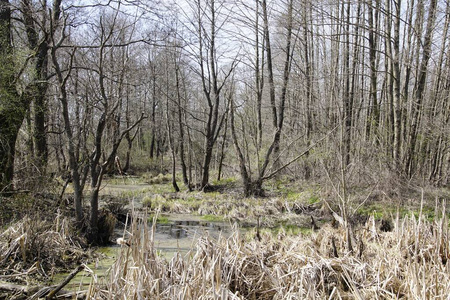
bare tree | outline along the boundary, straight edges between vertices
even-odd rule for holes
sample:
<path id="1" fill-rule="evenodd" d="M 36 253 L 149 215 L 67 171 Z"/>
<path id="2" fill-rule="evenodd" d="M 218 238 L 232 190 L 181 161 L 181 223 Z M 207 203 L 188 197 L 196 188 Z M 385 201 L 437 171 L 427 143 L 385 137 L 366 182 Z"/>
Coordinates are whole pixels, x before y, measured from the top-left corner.
<path id="1" fill-rule="evenodd" d="M 244 186 L 244 193 L 247 195 L 263 195 L 264 193 L 262 186 L 263 181 L 273 177 L 283 168 L 278 166 L 278 160 L 281 135 L 284 123 L 285 113 L 285 108 L 292 56 L 291 52 L 293 15 L 293 1 L 288 1 L 287 7 L 286 44 L 284 51 L 285 56 L 282 81 L 278 104 L 277 105 L 273 66 L 272 47 L 269 26 L 267 4 L 265 0 L 261 2 L 262 8 L 265 43 L 265 51 L 267 62 L 269 89 L 269 95 L 272 119 L 272 124 L 274 132 L 273 138 L 262 159 L 261 165 L 258 165 L 258 173 L 256 179 L 252 179 L 251 171 L 248 166 L 248 160 L 243 153 L 242 148 L 239 144 L 239 140 L 235 128 L 235 117 L 236 109 L 234 103 L 234 87 L 230 91 L 230 98 L 232 114 L 230 119 L 231 123 L 231 130 L 234 144 L 239 160 L 240 171 Z M 271 160 L 277 166 L 273 172 L 267 173 L 267 169 Z M 256 68 L 256 75 L 258 78 L 259 68 Z"/>

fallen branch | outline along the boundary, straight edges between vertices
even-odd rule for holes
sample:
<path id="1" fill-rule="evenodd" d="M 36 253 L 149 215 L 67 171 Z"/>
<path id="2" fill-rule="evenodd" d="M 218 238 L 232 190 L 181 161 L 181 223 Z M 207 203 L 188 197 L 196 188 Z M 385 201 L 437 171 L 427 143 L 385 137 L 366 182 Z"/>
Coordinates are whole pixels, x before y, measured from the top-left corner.
<path id="1" fill-rule="evenodd" d="M 63 281 L 54 289 L 48 293 L 47 299 L 51 299 L 54 298 L 57 293 L 73 279 L 80 271 L 84 270 L 84 265 L 80 265 L 75 269 L 66 277 L 64 281 Z"/>

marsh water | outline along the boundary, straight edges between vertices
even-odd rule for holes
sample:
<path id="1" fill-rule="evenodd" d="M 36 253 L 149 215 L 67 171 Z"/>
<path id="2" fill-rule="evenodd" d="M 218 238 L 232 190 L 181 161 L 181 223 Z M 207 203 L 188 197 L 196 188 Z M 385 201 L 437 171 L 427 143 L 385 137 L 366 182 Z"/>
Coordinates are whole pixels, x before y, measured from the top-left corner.
<path id="1" fill-rule="evenodd" d="M 165 222 L 156 224 L 156 229 L 154 239 L 154 245 L 159 255 L 164 257 L 170 259 L 178 252 L 183 255 L 187 254 L 194 246 L 198 238 L 206 233 L 216 239 L 219 235 L 228 236 L 231 230 L 231 224 L 224 222 L 219 222 L 205 221 L 201 216 L 182 214 L 164 214 L 159 217 Z M 139 179 L 131 178 L 116 179 L 114 180 L 105 180 L 105 185 L 100 191 L 100 195 L 107 197 L 127 198 L 131 199 L 129 207 L 139 208 L 143 206 L 141 202 L 143 196 L 147 193 L 151 193 L 155 190 L 155 185 L 141 182 Z M 110 267 L 116 260 L 121 250 L 121 246 L 114 244 L 107 247 L 102 247 L 97 250 L 103 258 L 99 259 L 88 265 L 92 272 L 81 271 L 65 288 L 69 290 L 84 289 L 90 284 L 93 275 L 100 279 L 106 276 Z M 64 280 L 71 270 L 66 273 L 61 273 L 54 275 L 52 283 L 57 284 Z M 119 228 L 115 230 L 115 236 L 111 239 L 114 241 L 118 238 L 123 236 L 124 229 Z M 148 226 L 153 226 L 150 222 Z"/>
<path id="2" fill-rule="evenodd" d="M 154 239 L 154 245 L 159 255 L 168 259 L 172 258 L 175 253 L 179 253 L 185 255 L 194 248 L 195 243 L 200 236 L 207 234 L 216 239 L 219 235 L 228 236 L 231 231 L 231 227 L 230 223 L 205 221 L 200 216 L 188 215 L 180 215 L 170 214 L 168 215 L 162 215 L 167 222 L 156 224 L 156 229 Z M 98 252 L 105 258 L 99 259 L 88 265 L 92 272 L 81 271 L 65 288 L 69 290 L 83 289 L 92 281 L 92 276 L 96 276 L 99 279 L 106 276 L 110 267 L 116 260 L 122 247 L 118 245 L 110 245 L 112 246 L 98 248 Z M 54 275 L 53 282 L 56 285 L 65 279 L 68 273 L 62 273 Z M 123 234 L 123 230 L 119 229 L 115 231 L 115 238 L 120 238 Z"/>

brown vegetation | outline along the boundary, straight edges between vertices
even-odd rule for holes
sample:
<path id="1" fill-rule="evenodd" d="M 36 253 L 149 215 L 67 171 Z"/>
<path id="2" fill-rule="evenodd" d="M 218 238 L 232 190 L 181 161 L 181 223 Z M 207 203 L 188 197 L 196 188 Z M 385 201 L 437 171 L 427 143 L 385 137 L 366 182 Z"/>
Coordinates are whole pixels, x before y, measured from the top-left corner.
<path id="1" fill-rule="evenodd" d="M 71 226 L 68 218 L 58 215 L 53 223 L 42 219 L 37 216 L 26 216 L 21 220 L 10 225 L 0 236 L 0 279 L 4 279 L 12 280 L 16 283 L 23 284 L 28 284 L 32 278 L 42 281 L 50 279 L 51 275 L 56 271 L 73 267 L 82 262 L 87 261 L 90 256 L 90 251 L 86 252 L 85 248 L 86 242 L 77 237 Z"/>
<path id="2" fill-rule="evenodd" d="M 355 230 L 354 238 L 359 246 L 353 253 L 346 250 L 346 235 L 341 228 L 333 228 L 327 225 L 311 236 L 290 236 L 280 233 L 277 238 L 264 233 L 259 241 L 252 237 L 243 237 L 237 228 L 231 237 L 214 240 L 206 235 L 198 240 L 195 250 L 183 257 L 178 253 L 169 261 L 157 255 L 153 242 L 153 233 L 146 224 L 146 218 L 135 218 L 131 230 L 131 247 L 124 247 L 116 262 L 112 267 L 107 282 L 95 282 L 90 297 L 98 299 L 130 299 L 134 298 L 159 299 L 370 299 L 378 298 L 389 299 L 445 299 L 450 293 L 450 279 L 447 261 L 450 257 L 448 238 L 448 221 L 444 213 L 441 219 L 429 223 L 423 216 L 399 218 L 395 219 L 392 232 L 381 232 L 374 218 L 370 218 L 365 227 Z"/>

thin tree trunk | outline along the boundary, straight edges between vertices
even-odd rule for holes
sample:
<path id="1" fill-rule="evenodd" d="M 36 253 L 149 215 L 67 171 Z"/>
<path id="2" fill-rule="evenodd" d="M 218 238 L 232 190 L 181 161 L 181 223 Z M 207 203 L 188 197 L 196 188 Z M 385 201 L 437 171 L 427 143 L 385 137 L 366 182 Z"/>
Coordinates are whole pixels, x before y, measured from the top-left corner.
<path id="1" fill-rule="evenodd" d="M 395 170 L 399 171 L 401 155 L 402 134 L 401 133 L 402 109 L 402 104 L 400 90 L 400 75 L 401 77 L 400 68 L 400 29 L 401 7 L 401 0 L 397 0 L 393 2 L 395 7 L 394 22 L 393 52 L 392 62 L 393 68 L 393 86 L 394 92 L 393 96 L 394 112 L 394 134 L 393 155 Z"/>
<path id="2" fill-rule="evenodd" d="M 408 175 L 411 176 L 415 171 L 414 162 L 417 158 L 414 153 L 416 146 L 420 116 L 422 109 L 422 105 L 428 69 L 428 64 L 431 54 L 432 39 L 436 14 L 437 0 L 431 0 L 430 3 L 428 13 L 427 25 L 423 43 L 423 50 L 422 59 L 420 64 L 419 75 L 415 91 L 415 101 L 413 106 L 409 145 L 408 153 L 408 157 L 406 165 Z"/>
<path id="3" fill-rule="evenodd" d="M 309 1 L 303 4 L 303 28 L 304 50 L 306 89 L 306 98 L 305 96 L 306 106 L 306 145 L 309 149 L 313 127 L 312 116 L 312 103 L 313 97 L 312 92 L 313 86 L 312 76 L 313 78 L 312 69 L 312 63 L 310 60 L 310 41 L 308 33 L 309 29 L 308 24 L 308 14 L 307 5 L 311 5 Z M 309 151 L 305 155 L 304 179 L 308 180 L 311 175 L 311 169 L 308 161 Z"/>
<path id="4" fill-rule="evenodd" d="M 78 162 L 76 158 L 74 141 L 72 127 L 70 122 L 68 100 L 66 87 L 68 76 L 70 75 L 71 67 L 75 53 L 75 51 L 72 52 L 68 73 L 64 77 L 57 58 L 57 48 L 52 46 L 51 55 L 53 64 L 58 81 L 59 97 L 62 106 L 62 110 L 65 132 L 67 137 L 68 143 L 69 166 L 71 171 L 72 183 L 74 191 L 74 200 L 76 220 L 76 224 L 79 229 L 83 226 L 83 212 L 82 208 L 83 192 L 80 177 Z"/>
<path id="5" fill-rule="evenodd" d="M 220 115 L 219 110 L 221 95 L 221 91 L 227 79 L 235 68 L 235 62 L 233 62 L 229 71 L 219 85 L 217 58 L 216 55 L 216 36 L 217 32 L 215 0 L 210 0 L 209 6 L 210 10 L 210 36 L 203 36 L 204 30 L 201 20 L 202 15 L 201 10 L 200 3 L 197 3 L 198 15 L 198 25 L 200 62 L 200 67 L 203 92 L 207 101 L 205 129 L 204 130 L 204 150 L 202 166 L 202 176 L 200 188 L 204 190 L 209 185 L 210 169 L 210 165 L 214 147 L 223 125 L 226 112 Z M 203 48 L 206 40 L 208 44 L 208 50 L 206 67 Z"/>
<path id="6" fill-rule="evenodd" d="M 41 173 L 41 175 L 45 175 L 48 157 L 47 136 L 45 125 L 47 112 L 48 111 L 46 103 L 47 79 L 48 73 L 47 69 L 48 65 L 48 37 L 52 35 L 54 32 L 45 33 L 45 38 L 39 41 L 39 35 L 38 28 L 43 24 L 36 24 L 31 1 L 29 0 L 22 0 L 21 5 L 23 16 L 23 20 L 30 50 L 36 52 L 36 60 L 34 66 L 34 71 L 36 75 L 36 82 L 32 84 L 32 91 L 30 95 L 34 102 L 34 132 L 33 132 L 35 155 L 35 165 Z M 46 14 L 46 3 L 43 1 L 43 13 Z M 43 25 L 45 28 L 45 17 Z"/>
<path id="7" fill-rule="evenodd" d="M 222 138 L 221 148 L 220 153 L 218 171 L 217 180 L 220 181 L 221 179 L 223 162 L 225 158 L 225 151 L 227 140 L 228 123 L 228 119 L 226 116 L 225 121 L 225 125 L 224 132 Z"/>
<path id="8" fill-rule="evenodd" d="M 176 156 L 172 128 L 171 123 L 171 109 L 169 105 L 169 100 L 170 102 L 169 95 L 169 71 L 170 70 L 166 69 L 166 105 L 165 109 L 166 117 L 166 123 L 168 138 L 168 144 L 171 152 L 172 166 L 172 185 L 176 193 L 180 191 L 176 179 Z M 177 70 L 174 71 L 177 73 Z"/>
<path id="9" fill-rule="evenodd" d="M 256 191 L 252 185 L 252 181 L 248 169 L 247 171 L 246 160 L 239 145 L 238 138 L 235 127 L 235 120 L 234 118 L 235 112 L 233 95 L 233 91 L 230 91 L 229 99 L 231 108 L 230 111 L 230 121 L 231 133 L 233 141 L 233 144 L 239 160 L 239 168 L 241 177 L 242 177 L 244 189 L 244 193 L 246 197 L 253 195 Z M 257 191 L 262 191 L 261 186 Z"/>
<path id="10" fill-rule="evenodd" d="M 380 119 L 380 107 L 378 102 L 377 93 L 377 83 L 378 79 L 377 74 L 377 62 L 378 40 L 377 34 L 378 28 L 379 0 L 376 0 L 376 6 L 374 11 L 373 4 L 373 0 L 371 0 L 367 3 L 368 9 L 368 18 L 369 34 L 368 38 L 369 46 L 370 75 L 370 92 L 369 121 L 367 124 L 367 136 L 369 137 L 374 134 L 375 136 L 378 135 Z"/>
<path id="11" fill-rule="evenodd" d="M 185 159 L 185 149 L 184 145 L 185 141 L 183 121 L 182 102 L 180 82 L 179 73 L 179 69 L 177 65 L 175 70 L 176 74 L 177 102 L 177 113 L 178 121 L 180 136 L 179 147 L 180 163 L 182 171 L 183 182 L 185 186 L 189 188 L 189 181 Z"/>
<path id="12" fill-rule="evenodd" d="M 264 62 L 264 56 L 263 54 L 260 60 L 260 46 L 259 35 L 260 37 L 259 28 L 259 10 L 260 2 L 259 0 L 255 0 L 255 37 L 255 55 L 256 53 L 255 62 L 255 86 L 256 90 L 257 110 L 257 134 L 256 147 L 258 151 L 260 150 L 262 143 L 263 128 L 262 125 L 262 97 L 264 85 L 264 68 L 263 70 Z M 265 38 L 265 34 L 266 30 L 264 30 L 264 34 L 262 42 L 262 55 L 264 52 Z"/>

